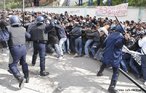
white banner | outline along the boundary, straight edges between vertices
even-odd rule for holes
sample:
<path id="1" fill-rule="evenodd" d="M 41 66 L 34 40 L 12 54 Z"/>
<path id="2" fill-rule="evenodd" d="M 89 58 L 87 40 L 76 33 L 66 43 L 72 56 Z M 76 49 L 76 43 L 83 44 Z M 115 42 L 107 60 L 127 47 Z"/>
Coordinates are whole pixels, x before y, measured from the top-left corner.
<path id="1" fill-rule="evenodd" d="M 96 10 L 96 15 L 99 16 L 127 16 L 128 10 L 128 3 L 123 3 L 125 4 L 122 4 L 114 6 L 98 6 Z"/>

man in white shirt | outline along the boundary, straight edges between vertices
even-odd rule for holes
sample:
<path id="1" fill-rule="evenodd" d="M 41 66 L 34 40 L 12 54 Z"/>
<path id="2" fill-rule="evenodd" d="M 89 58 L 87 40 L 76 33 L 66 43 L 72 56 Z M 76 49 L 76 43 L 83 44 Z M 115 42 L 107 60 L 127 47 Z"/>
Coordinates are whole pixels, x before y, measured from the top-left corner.
<path id="1" fill-rule="evenodd" d="M 140 48 L 141 46 L 141 51 L 142 55 L 141 56 L 141 60 L 142 72 L 144 80 L 144 85 L 146 85 L 146 32 L 144 33 L 143 34 L 142 38 L 139 39 L 138 44 Z"/>

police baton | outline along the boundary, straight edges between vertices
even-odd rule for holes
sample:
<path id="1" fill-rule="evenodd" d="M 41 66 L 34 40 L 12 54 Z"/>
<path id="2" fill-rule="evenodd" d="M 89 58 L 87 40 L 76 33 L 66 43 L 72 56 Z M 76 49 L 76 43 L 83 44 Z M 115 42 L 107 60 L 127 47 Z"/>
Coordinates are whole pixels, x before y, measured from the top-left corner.
<path id="1" fill-rule="evenodd" d="M 119 71 L 125 76 L 138 87 L 143 91 L 146 93 L 146 89 L 144 88 L 136 81 L 134 79 L 121 69 L 119 67 Z"/>
<path id="2" fill-rule="evenodd" d="M 146 89 L 144 88 L 136 81 L 129 75 L 121 69 L 119 67 L 119 71 L 125 76 L 138 87 L 143 91 L 146 93 Z M 124 29 L 120 23 L 117 17 L 115 15 L 116 20 L 123 30 L 124 32 Z"/>
<path id="3" fill-rule="evenodd" d="M 116 20 L 122 29 L 124 33 L 125 32 L 124 29 L 121 24 L 117 17 L 115 15 Z M 122 34 L 124 34 L 123 32 Z"/>

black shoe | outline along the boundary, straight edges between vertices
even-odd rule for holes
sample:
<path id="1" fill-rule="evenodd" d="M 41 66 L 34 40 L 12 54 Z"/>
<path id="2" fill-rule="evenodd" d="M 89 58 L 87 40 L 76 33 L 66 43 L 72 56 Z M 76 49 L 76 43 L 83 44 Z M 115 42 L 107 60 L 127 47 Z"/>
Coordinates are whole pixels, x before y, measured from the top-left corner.
<path id="1" fill-rule="evenodd" d="M 97 73 L 97 76 L 103 76 L 103 74 L 101 73 Z"/>
<path id="2" fill-rule="evenodd" d="M 19 79 L 19 87 L 21 90 L 24 86 L 25 80 L 23 77 L 20 81 Z"/>
<path id="3" fill-rule="evenodd" d="M 24 78 L 26 79 L 25 83 L 29 83 L 29 77 L 26 77 L 28 78 Z"/>
<path id="4" fill-rule="evenodd" d="M 109 87 L 108 90 L 109 93 L 118 93 L 118 91 L 113 87 Z"/>
<path id="5" fill-rule="evenodd" d="M 12 72 L 9 68 L 8 71 L 11 75 L 12 73 Z"/>
<path id="6" fill-rule="evenodd" d="M 43 71 L 44 72 L 40 72 L 40 76 L 45 76 L 49 75 L 49 72 Z"/>

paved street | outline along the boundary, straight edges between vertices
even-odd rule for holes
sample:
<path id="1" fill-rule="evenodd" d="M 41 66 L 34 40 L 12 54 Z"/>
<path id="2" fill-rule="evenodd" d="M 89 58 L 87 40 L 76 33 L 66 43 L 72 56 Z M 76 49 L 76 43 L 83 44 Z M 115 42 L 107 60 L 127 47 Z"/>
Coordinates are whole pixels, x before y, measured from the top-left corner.
<path id="1" fill-rule="evenodd" d="M 97 70 L 98 70 L 101 63 L 89 58 L 82 57 L 80 58 L 74 58 L 73 55 L 65 55 L 65 59 L 61 61 L 60 61 L 53 56 L 51 55 L 47 55 L 46 58 L 46 70 L 50 72 L 50 76 L 43 77 L 39 76 L 39 60 L 38 58 L 37 63 L 34 67 L 30 64 L 31 60 L 32 51 L 29 51 L 27 57 L 27 61 L 29 65 L 30 75 L 30 81 L 27 85 L 26 83 L 25 86 L 22 90 L 19 90 L 17 81 L 15 79 L 7 70 L 8 70 L 8 59 L 9 59 L 7 50 L 5 52 L 0 54 L 0 93 L 108 93 L 107 91 L 110 81 L 112 73 L 112 70 L 106 69 L 104 72 L 104 76 L 100 77 L 97 77 L 96 74 Z M 131 82 L 121 74 L 120 75 L 119 80 L 116 88 L 118 89 L 119 93 L 144 93 L 138 88 Z M 141 84 L 143 83 L 139 81 Z"/>

